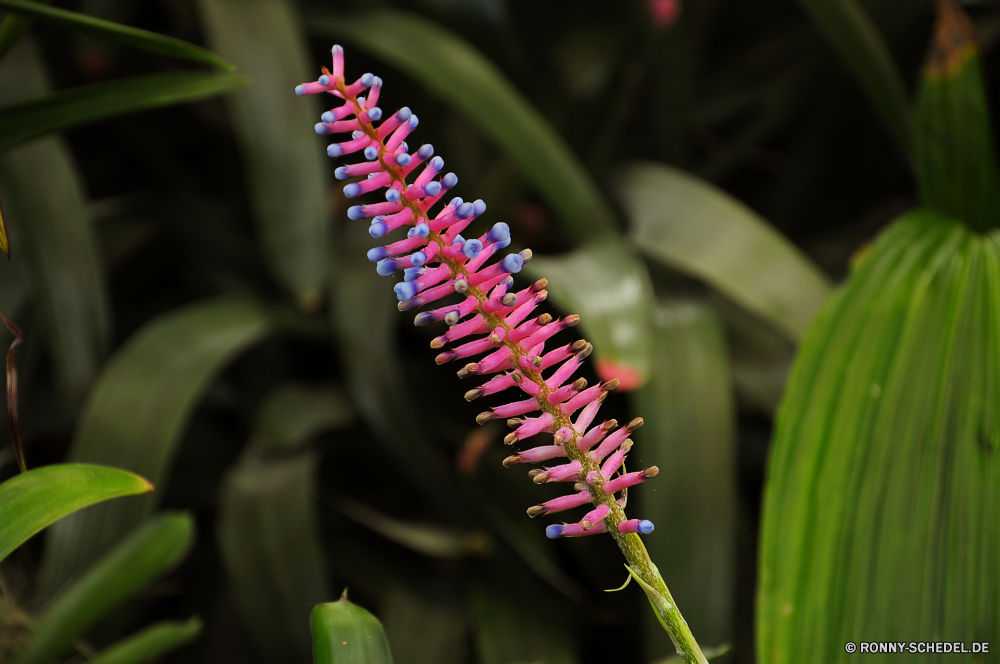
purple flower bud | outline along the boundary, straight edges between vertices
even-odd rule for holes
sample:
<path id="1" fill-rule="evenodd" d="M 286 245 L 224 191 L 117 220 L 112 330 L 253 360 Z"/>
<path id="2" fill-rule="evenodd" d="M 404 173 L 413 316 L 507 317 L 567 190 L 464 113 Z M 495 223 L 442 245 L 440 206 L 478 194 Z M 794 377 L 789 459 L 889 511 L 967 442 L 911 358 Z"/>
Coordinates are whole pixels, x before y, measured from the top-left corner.
<path id="1" fill-rule="evenodd" d="M 321 123 L 317 123 L 314 127 L 316 134 L 320 135 L 324 135 L 330 133 L 328 129 L 325 124 Z"/>
<path id="2" fill-rule="evenodd" d="M 546 536 L 550 539 L 555 539 L 559 538 L 562 534 L 564 527 L 558 524 L 553 524 L 546 527 Z"/>
<path id="3" fill-rule="evenodd" d="M 370 146 L 364 149 L 364 154 L 365 158 L 369 161 L 377 160 L 378 154 L 378 150 L 375 146 Z"/>
<path id="4" fill-rule="evenodd" d="M 423 187 L 425 195 L 432 196 L 438 195 L 441 191 L 442 186 L 439 182 L 433 181 L 428 183 Z"/>
<path id="5" fill-rule="evenodd" d="M 479 240 L 475 239 L 471 239 L 464 242 L 462 246 L 462 251 L 465 256 L 471 259 L 477 257 L 482 250 L 483 246 Z"/>
<path id="6" fill-rule="evenodd" d="M 357 205 L 359 206 L 351 206 L 347 212 L 349 219 L 355 220 L 359 220 L 365 217 L 363 209 L 363 206 Z"/>
<path id="7" fill-rule="evenodd" d="M 379 261 L 377 264 L 377 273 L 381 276 L 388 276 L 397 271 L 398 267 L 394 260 L 387 258 Z"/>
<path id="8" fill-rule="evenodd" d="M 413 298 L 417 291 L 417 285 L 413 282 L 408 282 L 404 281 L 395 285 L 394 290 L 399 301 L 404 302 Z"/>
<path id="9" fill-rule="evenodd" d="M 359 184 L 355 183 L 350 183 L 344 187 L 344 193 L 346 197 L 351 198 L 357 197 L 361 192 L 361 188 Z"/>
<path id="10" fill-rule="evenodd" d="M 318 83 L 323 86 L 327 86 L 329 85 L 331 80 L 329 76 L 325 75 L 321 75 L 318 79 Z"/>
<path id="11" fill-rule="evenodd" d="M 442 178 L 441 183 L 442 187 L 446 190 L 453 188 L 457 184 L 458 180 L 457 176 L 453 173 L 448 173 Z"/>
<path id="12" fill-rule="evenodd" d="M 518 273 L 521 269 L 523 264 L 523 260 L 519 254 L 509 254 L 500 262 L 501 269 L 509 273 Z"/>
<path id="13" fill-rule="evenodd" d="M 333 158 L 338 157 L 343 155 L 343 150 L 339 144 L 330 144 L 327 149 L 328 156 Z"/>
<path id="14" fill-rule="evenodd" d="M 468 218 L 473 215 L 474 209 L 473 204 L 469 203 L 462 203 L 456 211 L 456 216 L 462 219 Z"/>
<path id="15" fill-rule="evenodd" d="M 396 156 L 396 163 L 401 166 L 407 166 L 410 164 L 412 159 L 410 155 L 404 152 Z"/>
<path id="16" fill-rule="evenodd" d="M 464 202 L 462 198 L 458 197 L 454 197 L 448 204 L 448 206 L 453 207 L 460 207 Z"/>
<path id="17" fill-rule="evenodd" d="M 465 240 L 461 235 L 457 235 L 453 241 L 452 240 L 451 245 L 462 244 L 466 241 Z"/>
<path id="18" fill-rule="evenodd" d="M 369 229 L 370 235 L 374 238 L 379 238 L 385 235 L 388 230 L 387 225 L 377 218 L 372 223 Z"/>
<path id="19" fill-rule="evenodd" d="M 510 230 L 508 224 L 501 222 L 497 222 L 490 230 L 487 234 L 488 240 L 492 242 L 499 242 L 510 239 Z"/>
<path id="20" fill-rule="evenodd" d="M 367 87 L 371 86 L 374 80 L 374 75 L 370 73 L 366 73 L 360 79 L 362 84 Z"/>
<path id="21" fill-rule="evenodd" d="M 411 261 L 413 265 L 418 267 L 422 266 L 426 263 L 427 259 L 427 255 L 423 251 L 419 252 L 415 252 L 411 257 Z"/>
<path id="22" fill-rule="evenodd" d="M 368 260 L 371 262 L 378 262 L 387 257 L 389 251 L 384 247 L 378 246 L 380 247 L 375 247 L 369 250 L 367 254 Z"/>
<path id="23" fill-rule="evenodd" d="M 402 107 L 396 114 L 398 119 L 403 122 L 409 120 L 412 115 L 412 111 L 407 107 Z"/>
<path id="24" fill-rule="evenodd" d="M 414 235 L 421 238 L 428 238 L 430 231 L 428 224 L 424 223 L 418 223 L 414 228 Z"/>
<path id="25" fill-rule="evenodd" d="M 368 110 L 367 113 L 369 119 L 373 121 L 377 121 L 381 119 L 383 113 L 381 109 L 377 107 Z"/>
<path id="26" fill-rule="evenodd" d="M 387 190 L 385 196 L 386 201 L 391 202 L 395 202 L 399 200 L 400 196 L 399 189 L 391 188 Z"/>
<path id="27" fill-rule="evenodd" d="M 335 171 L 335 175 L 336 179 L 341 180 L 346 179 L 350 177 L 347 167 L 338 167 Z"/>
<path id="28" fill-rule="evenodd" d="M 485 203 L 482 199 L 477 199 L 473 204 L 473 211 L 475 216 L 481 216 L 485 211 L 487 207 Z"/>
<path id="29" fill-rule="evenodd" d="M 416 279 L 424 272 L 423 268 L 419 267 L 412 267 L 404 269 L 404 280 L 408 282 L 414 281 Z"/>
<path id="30" fill-rule="evenodd" d="M 443 159 L 439 156 L 432 158 L 429 164 L 430 167 L 433 171 L 438 172 L 443 169 L 444 163 Z"/>
<path id="31" fill-rule="evenodd" d="M 323 123 L 332 123 L 337 120 L 337 116 L 331 111 L 326 111 L 321 115 L 321 119 Z"/>
<path id="32" fill-rule="evenodd" d="M 418 149 L 417 153 L 421 159 L 427 159 L 431 157 L 434 153 L 434 149 L 433 145 L 429 144 L 424 144 Z"/>

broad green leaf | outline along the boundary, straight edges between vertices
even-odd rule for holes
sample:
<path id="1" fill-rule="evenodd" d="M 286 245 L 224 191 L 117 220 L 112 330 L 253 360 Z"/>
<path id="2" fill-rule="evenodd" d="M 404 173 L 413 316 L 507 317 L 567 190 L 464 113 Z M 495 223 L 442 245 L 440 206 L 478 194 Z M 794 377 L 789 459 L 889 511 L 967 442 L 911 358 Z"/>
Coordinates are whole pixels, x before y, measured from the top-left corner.
<path id="1" fill-rule="evenodd" d="M 217 536 L 220 550 L 236 605 L 247 635 L 263 659 L 272 662 L 310 662 L 309 609 L 328 596 L 328 581 L 318 529 L 318 516 L 315 503 L 317 462 L 315 455 L 307 453 L 289 459 L 265 460 L 248 454 L 229 474 L 222 485 Z"/>
<path id="2" fill-rule="evenodd" d="M 515 578 L 505 579 L 501 576 L 488 577 L 482 574 L 473 580 L 468 593 L 468 613 L 473 625 L 475 650 L 480 664 L 519 664 L 524 663 L 575 664 L 577 659 L 567 617 L 567 607 L 556 604 L 538 588 L 518 583 Z"/>
<path id="3" fill-rule="evenodd" d="M 544 198 L 573 238 L 595 236 L 613 231 L 616 223 L 609 205 L 580 162 L 555 130 L 494 65 L 461 37 L 416 15 L 392 10 L 385 10 L 352 16 L 311 15 L 308 28 L 316 33 L 336 35 L 411 75 L 434 93 L 457 107 L 504 151 L 521 173 Z M 406 100 L 396 100 L 387 89 L 381 98 L 402 107 Z"/>
<path id="4" fill-rule="evenodd" d="M 532 277 L 549 279 L 547 288 L 556 304 L 566 313 L 580 314 L 583 333 L 594 346 L 597 373 L 605 380 L 619 378 L 623 390 L 636 389 L 648 379 L 652 347 L 651 318 L 655 303 L 652 284 L 645 264 L 628 246 L 609 236 L 598 242 L 588 244 L 567 255 L 548 258 L 536 256 L 525 268 Z"/>
<path id="5" fill-rule="evenodd" d="M 0 25 L 0 60 L 2 60 L 14 47 L 32 24 L 32 20 L 23 16 L 15 15 L 9 15 L 4 17 L 3 21 Z M 38 0 L 38 4 L 48 4 L 52 0 Z"/>
<path id="6" fill-rule="evenodd" d="M 162 622 L 145 629 L 109 647 L 98 654 L 89 664 L 140 664 L 194 641 L 201 634 L 202 624 L 198 618 L 192 618 L 184 623 L 174 622 Z"/>
<path id="7" fill-rule="evenodd" d="M 29 470 L 0 484 L 0 561 L 25 541 L 51 524 L 80 509 L 112 498 L 147 493 L 153 490 L 153 486 L 143 478 L 119 469 L 83 464 L 59 464 Z"/>
<path id="8" fill-rule="evenodd" d="M 467 633 L 466 619 L 461 605 L 456 606 L 443 599 L 440 592 L 422 593 L 396 588 L 387 597 L 384 614 L 385 631 L 394 656 L 395 664 L 460 664 L 467 661 L 466 643 Z"/>
<path id="9" fill-rule="evenodd" d="M 245 76 L 229 73 L 176 72 L 135 76 L 81 86 L 51 94 L 41 98 L 0 108 L 0 151 L 27 140 L 89 122 L 147 109 L 195 101 L 232 91 L 247 84 L 249 79 Z"/>
<path id="10" fill-rule="evenodd" d="M 815 313 L 830 293 L 828 279 L 806 256 L 749 208 L 707 182 L 671 167 L 649 163 L 633 165 L 624 169 L 617 183 L 619 197 L 631 224 L 631 237 L 641 251 L 673 268 L 703 280 L 745 308 L 770 323 L 792 340 L 801 339 Z"/>
<path id="11" fill-rule="evenodd" d="M 947 0 L 938 4 L 940 9 L 930 52 L 924 70 L 916 117 L 914 156 L 923 203 L 945 214 L 962 220 L 975 229 L 983 230 L 1000 225 L 1000 174 L 997 167 L 980 57 L 972 24 L 962 10 Z"/>
<path id="12" fill-rule="evenodd" d="M 1000 484 L 1000 234 L 978 235 L 958 222 L 921 210 L 896 221 L 879 237 L 871 253 L 817 317 L 801 347 L 777 420 L 764 500 L 757 626 L 760 663 L 842 662 L 844 643 L 864 638 L 913 639 L 902 635 L 940 635 L 950 641 L 995 641 L 1000 633 L 1000 530 L 996 529 Z M 939 655 L 915 655 L 909 662 L 939 661 Z"/>
<path id="13" fill-rule="evenodd" d="M 724 332 L 718 316 L 709 305 L 695 301 L 673 301 L 660 304 L 655 311 L 653 352 L 650 381 L 636 393 L 635 410 L 645 419 L 645 426 L 633 435 L 636 445 L 630 458 L 640 468 L 654 464 L 662 469 L 658 481 L 636 493 L 632 516 L 652 520 L 657 530 L 643 541 L 700 643 L 721 643 L 732 639 L 735 579 L 736 467 L 735 421 L 730 365 Z M 665 657 L 676 650 L 652 612 L 646 612 L 646 658 Z"/>
<path id="14" fill-rule="evenodd" d="M 431 524 L 407 522 L 390 517 L 356 501 L 346 500 L 338 504 L 338 509 L 345 515 L 386 538 L 398 544 L 425 555 L 440 558 L 457 558 L 469 555 L 481 555 L 490 549 L 490 541 L 483 533 L 475 532 L 464 534 L 453 529 Z"/>
<path id="15" fill-rule="evenodd" d="M 327 210 L 328 161 L 311 127 L 320 120 L 315 100 L 303 100 L 292 92 L 296 84 L 317 78 L 320 64 L 309 62 L 305 40 L 294 4 L 289 0 L 199 0 L 210 44 L 254 79 L 251 86 L 230 98 L 230 107 L 244 155 L 243 164 L 259 242 L 275 276 L 294 295 L 303 311 L 315 311 L 321 304 L 321 292 L 328 278 L 330 245 L 330 223 Z"/>
<path id="16" fill-rule="evenodd" d="M 865 10 L 857 0 L 798 0 L 799 4 L 838 54 L 865 92 L 904 155 L 909 155 L 911 147 L 911 128 L 909 104 L 904 81 L 885 42 Z"/>
<path id="17" fill-rule="evenodd" d="M 71 460 L 104 463 L 134 470 L 160 484 L 166 481 L 173 457 L 189 418 L 203 391 L 233 358 L 262 339 L 270 331 L 269 320 L 254 302 L 232 298 L 221 298 L 176 309 L 149 322 L 114 354 L 98 379 L 79 420 L 69 456 Z M 42 582 L 52 590 L 83 570 L 147 517 L 156 501 L 139 499 L 119 508 L 92 510 L 60 525 L 50 533 L 42 567 Z"/>
<path id="18" fill-rule="evenodd" d="M 44 322 L 44 333 L 57 383 L 67 410 L 72 413 L 79 409 L 109 349 L 111 329 L 108 294 L 93 228 L 87 215 L 85 191 L 69 151 L 59 137 L 48 137 L 0 154 L 0 197 L 9 222 L 21 244 L 22 258 L 27 269 L 33 300 Z M 0 66 L 0 102 L 20 101 L 40 97 L 48 90 L 48 76 L 31 43 L 25 40 Z"/>
<path id="19" fill-rule="evenodd" d="M 317 434 L 325 430 L 343 427 L 352 423 L 355 415 L 343 391 L 326 387 L 314 387 L 291 383 L 286 383 L 272 389 L 263 400 L 254 417 L 252 428 L 253 441 L 274 452 L 289 451 L 299 447 Z"/>
<path id="20" fill-rule="evenodd" d="M 378 620 L 365 609 L 348 602 L 346 589 L 339 601 L 317 605 L 312 611 L 310 623 L 313 640 L 313 660 L 315 664 L 392 664 L 393 660 L 383 628 Z"/>
<path id="21" fill-rule="evenodd" d="M 151 581 L 179 563 L 189 551 L 194 532 L 193 518 L 185 514 L 165 514 L 148 523 L 130 535 L 96 563 L 82 576 L 54 598 L 37 622 L 29 639 L 11 664 L 46 664 L 56 658 L 77 638 L 83 635 L 98 619 Z"/>
<path id="22" fill-rule="evenodd" d="M 138 29 L 75 12 L 49 7 L 34 1 L 18 0 L 0 0 L 0 9 L 9 10 L 12 15 L 30 19 L 34 19 L 68 28 L 76 32 L 97 36 L 158 54 L 201 62 L 232 72 L 234 67 L 219 56 L 205 49 L 185 41 L 145 30 Z"/>

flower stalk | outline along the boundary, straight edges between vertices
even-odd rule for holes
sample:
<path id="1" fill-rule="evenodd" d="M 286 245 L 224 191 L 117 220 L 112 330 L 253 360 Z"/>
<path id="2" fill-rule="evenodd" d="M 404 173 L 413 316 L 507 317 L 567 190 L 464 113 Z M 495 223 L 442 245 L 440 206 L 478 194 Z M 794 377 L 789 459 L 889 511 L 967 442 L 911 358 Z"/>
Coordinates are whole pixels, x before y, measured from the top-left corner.
<path id="1" fill-rule="evenodd" d="M 582 340 L 545 352 L 546 340 L 580 322 L 574 314 L 555 321 L 548 313 L 528 318 L 547 297 L 545 278 L 516 293 L 512 276 L 531 258 L 531 250 L 509 254 L 489 266 L 487 260 L 510 244 L 509 227 L 501 222 L 477 239 L 464 239 L 460 233 L 487 209 L 483 201 L 466 202 L 456 196 L 434 215 L 429 212 L 458 181 L 452 172 L 438 178 L 445 162 L 426 144 L 411 154 L 405 140 L 420 121 L 405 107 L 378 124 L 384 114 L 377 105 L 383 82 L 369 73 L 349 85 L 344 78 L 343 49 L 333 47 L 333 71 L 325 69 L 319 80 L 297 86 L 297 95 L 326 92 L 344 100 L 342 105 L 324 113 L 315 130 L 320 134 L 351 132 L 350 140 L 329 145 L 328 154 L 333 158 L 360 151 L 367 161 L 337 168 L 337 179 L 364 178 L 346 185 L 344 191 L 349 198 L 385 189 L 385 202 L 351 207 L 347 215 L 352 219 L 371 218 L 370 234 L 376 239 L 406 227 L 407 237 L 369 251 L 368 256 L 382 276 L 404 271 L 404 280 L 395 286 L 400 311 L 408 311 L 458 292 L 463 301 L 417 314 L 415 325 L 444 321 L 450 330 L 432 341 L 431 348 L 442 350 L 435 360 L 439 364 L 486 353 L 485 357 L 458 370 L 459 377 L 496 375 L 464 395 L 470 401 L 516 387 L 529 398 L 491 408 L 477 416 L 479 424 L 502 418 L 515 430 L 503 441 L 510 446 L 542 434 L 552 434 L 551 444 L 538 446 L 507 457 L 504 466 L 559 460 L 563 463 L 528 472 L 534 483 L 574 482 L 574 492 L 527 509 L 531 518 L 588 505 L 592 507 L 579 522 L 548 525 L 545 532 L 550 539 L 610 532 L 626 558 L 630 575 L 642 586 L 664 628 L 687 664 L 704 664 L 706 660 L 639 537 L 653 532 L 652 522 L 626 518 L 627 489 L 658 475 L 657 467 L 624 473 L 624 463 L 633 442 L 627 437 L 643 423 L 639 417 L 620 429 L 612 419 L 591 427 L 608 392 L 618 387 L 618 379 L 589 387 L 584 378 L 570 379 L 593 349 Z M 423 164 L 423 169 L 411 183 L 407 180 Z M 480 338 L 454 345 L 472 335 Z M 547 378 L 542 372 L 555 367 Z"/>

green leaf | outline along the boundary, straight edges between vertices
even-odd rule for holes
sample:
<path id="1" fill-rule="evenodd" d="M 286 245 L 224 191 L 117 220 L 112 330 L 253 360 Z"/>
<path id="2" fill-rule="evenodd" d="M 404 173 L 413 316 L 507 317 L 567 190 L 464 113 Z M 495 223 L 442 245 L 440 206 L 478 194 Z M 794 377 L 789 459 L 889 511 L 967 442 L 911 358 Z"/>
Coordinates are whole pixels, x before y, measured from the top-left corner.
<path id="1" fill-rule="evenodd" d="M 315 100 L 306 101 L 293 94 L 294 85 L 318 77 L 319 64 L 309 62 L 304 36 L 293 4 L 288 0 L 199 0 L 210 44 L 253 78 L 253 85 L 230 98 L 230 107 L 243 152 L 249 192 L 259 240 L 273 273 L 295 297 L 304 311 L 314 311 L 321 305 L 321 292 L 329 276 L 330 224 L 327 208 L 328 161 L 312 129 L 320 116 Z"/>
<path id="2" fill-rule="evenodd" d="M 466 645 L 467 633 L 463 608 L 452 604 L 440 597 L 440 589 L 430 593 L 419 593 L 397 588 L 391 591 L 386 601 L 385 616 L 385 630 L 394 655 L 395 664 L 460 664 L 467 661 Z"/>
<path id="3" fill-rule="evenodd" d="M 20 242 L 35 304 L 44 322 L 44 331 L 57 385 L 68 411 L 73 414 L 79 409 L 109 349 L 111 330 L 109 297 L 94 232 L 87 213 L 84 187 L 68 149 L 59 137 L 48 137 L 0 154 L 0 193 L 10 225 Z M 31 43 L 25 40 L 0 66 L 0 102 L 20 101 L 44 95 L 49 87 L 47 74 Z"/>
<path id="4" fill-rule="evenodd" d="M 770 323 L 794 341 L 801 338 L 815 313 L 829 295 L 828 279 L 807 257 L 746 206 L 710 184 L 674 168 L 649 163 L 633 165 L 625 169 L 617 183 L 620 200 L 632 225 L 631 237 L 643 252 L 677 270 L 702 279 L 739 304 Z"/>
<path id="5" fill-rule="evenodd" d="M 322 431 L 349 426 L 354 420 L 355 414 L 342 390 L 325 387 L 315 387 L 286 383 L 273 388 L 263 400 L 255 415 L 252 428 L 254 442 L 273 452 L 288 451 L 298 448 Z"/>
<path id="6" fill-rule="evenodd" d="M 896 221 L 879 237 L 871 253 L 817 317 L 801 347 L 779 413 L 769 465 L 763 516 L 757 629 L 759 662 L 842 662 L 844 644 L 869 634 L 890 640 L 911 634 L 941 635 L 951 641 L 995 641 L 1000 631 L 1000 531 L 996 527 L 1000 490 L 1000 254 L 1000 234 L 977 235 L 958 222 L 921 210 Z M 930 655 L 913 657 L 911 661 L 938 661 Z"/>
<path id="7" fill-rule="evenodd" d="M 315 503 L 317 462 L 315 455 L 307 453 L 293 458 L 266 461 L 249 454 L 224 480 L 221 492 L 217 537 L 221 554 L 234 596 L 236 608 L 248 635 L 263 659 L 273 662 L 309 662 L 311 640 L 308 627 L 309 609 L 328 596 L 328 582 L 318 530 L 318 516 Z"/>
<path id="8" fill-rule="evenodd" d="M 1000 174 L 997 167 L 980 57 L 972 24 L 962 11 L 949 0 L 938 4 L 940 9 L 932 45 L 924 70 L 917 111 L 914 156 L 923 203 L 945 214 L 962 220 L 975 229 L 982 230 L 1000 225 Z"/>
<path id="9" fill-rule="evenodd" d="M 565 313 L 580 314 L 583 332 L 594 345 L 597 372 L 605 380 L 619 378 L 623 390 L 634 389 L 642 385 L 648 377 L 652 343 L 651 318 L 655 303 L 652 284 L 646 266 L 629 247 L 609 236 L 597 242 L 586 245 L 568 255 L 548 258 L 536 256 L 525 268 L 533 278 L 545 277 L 549 281 L 547 288 L 554 300 Z"/>
<path id="10" fill-rule="evenodd" d="M 857 0 L 797 0 L 800 5 L 844 62 L 852 74 L 868 95 L 869 99 L 904 155 L 910 155 L 911 129 L 909 104 L 905 84 L 888 48 L 871 19 Z"/>
<path id="11" fill-rule="evenodd" d="M 573 238 L 595 236 L 613 231 L 616 224 L 611 208 L 580 162 L 555 130 L 509 81 L 499 69 L 459 36 L 416 15 L 392 10 L 385 10 L 356 16 L 311 15 L 308 26 L 316 33 L 336 35 L 411 75 L 435 94 L 458 108 L 501 148 L 554 211 Z"/>
<path id="12" fill-rule="evenodd" d="M 25 541 L 41 530 L 69 514 L 83 508 L 112 498 L 147 493 L 153 490 L 153 486 L 146 480 L 131 473 L 114 468 L 81 464 L 61 464 L 32 469 L 0 484 L 0 522 L 4 523 L 0 535 L 0 561 Z"/>
<path id="13" fill-rule="evenodd" d="M 719 317 L 709 305 L 694 301 L 673 301 L 659 304 L 654 317 L 655 331 L 650 382 L 636 393 L 635 407 L 646 423 L 633 437 L 637 443 L 630 457 L 639 468 L 654 464 L 661 468 L 662 480 L 636 493 L 634 516 L 653 521 L 657 530 L 643 541 L 661 571 L 693 632 L 702 643 L 719 643 L 732 639 L 735 578 L 736 470 L 735 418 L 730 367 L 725 336 Z M 646 612 L 646 657 L 665 657 L 676 650 L 652 612 Z"/>
<path id="14" fill-rule="evenodd" d="M 0 108 L 0 150 L 43 135 L 97 120 L 148 109 L 194 101 L 225 93 L 246 85 L 249 80 L 246 76 L 227 73 L 175 72 L 136 76 L 82 86 L 53 93 L 42 98 Z"/>
<path id="15" fill-rule="evenodd" d="M 77 425 L 69 459 L 115 465 L 139 472 L 159 485 L 165 482 L 177 447 L 198 399 L 217 375 L 233 358 L 262 339 L 269 331 L 269 320 L 258 306 L 247 300 L 221 298 L 177 309 L 146 324 L 108 362 L 93 389 Z M 56 588 L 90 564 L 148 516 L 154 505 L 154 500 L 137 500 L 118 508 L 94 510 L 62 524 L 51 532 L 42 567 L 42 579 L 47 588 Z"/>
<path id="16" fill-rule="evenodd" d="M 374 616 L 362 608 L 349 602 L 346 591 L 339 601 L 317 605 L 313 610 L 310 619 L 315 664 L 392 664 L 393 659 L 382 626 Z"/>
<path id="17" fill-rule="evenodd" d="M 348 517 L 394 542 L 424 555 L 440 558 L 457 558 L 475 554 L 481 555 L 489 549 L 490 541 L 483 533 L 475 532 L 464 534 L 452 529 L 431 524 L 406 522 L 390 517 L 356 501 L 344 500 L 338 505 L 338 509 Z"/>
<path id="18" fill-rule="evenodd" d="M 194 532 L 193 518 L 186 514 L 165 514 L 146 524 L 125 539 L 55 598 L 37 622 L 28 641 L 13 660 L 12 664 L 47 664 L 58 656 L 100 618 L 155 578 L 172 568 L 184 558 L 190 547 Z"/>
<path id="19" fill-rule="evenodd" d="M 138 29 L 75 12 L 49 7 L 32 1 L 20 0 L 0 0 L 0 9 L 10 10 L 13 15 L 39 20 L 71 29 L 75 32 L 93 35 L 158 54 L 201 62 L 232 72 L 236 68 L 214 53 L 188 42 L 149 31 Z"/>
<path id="20" fill-rule="evenodd" d="M 109 647 L 90 660 L 89 664 L 140 664 L 193 641 L 201 634 L 202 624 L 198 618 L 192 618 L 185 622 L 162 622 L 145 629 Z"/>
<path id="21" fill-rule="evenodd" d="M 2 23 L 0 23 L 0 60 L 2 60 L 14 47 L 29 28 L 33 22 L 29 19 L 22 16 L 14 15 L 10 15 L 5 17 Z M 38 4 L 48 4 L 52 0 L 38 0 Z"/>

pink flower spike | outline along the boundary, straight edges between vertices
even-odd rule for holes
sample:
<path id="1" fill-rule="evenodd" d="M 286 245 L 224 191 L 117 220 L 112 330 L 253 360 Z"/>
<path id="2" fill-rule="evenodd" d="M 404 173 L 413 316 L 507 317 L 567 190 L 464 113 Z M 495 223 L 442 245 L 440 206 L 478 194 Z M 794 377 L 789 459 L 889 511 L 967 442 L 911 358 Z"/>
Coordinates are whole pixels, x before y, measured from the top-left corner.
<path id="1" fill-rule="evenodd" d="M 585 531 L 590 529 L 602 521 L 606 517 L 610 510 L 609 506 L 605 504 L 601 504 L 589 512 L 581 519 L 580 524 Z"/>
<path id="2" fill-rule="evenodd" d="M 468 391 L 465 396 L 467 401 L 471 401 L 482 396 L 495 394 L 510 388 L 517 384 L 511 374 L 502 374 L 494 377 L 479 387 Z"/>
<path id="3" fill-rule="evenodd" d="M 335 80 L 340 81 L 344 81 L 344 49 L 339 45 L 334 45 L 332 48 L 332 75 Z"/>
<path id="4" fill-rule="evenodd" d="M 560 496 L 539 505 L 534 506 L 528 509 L 528 515 L 532 518 L 546 514 L 569 510 L 589 503 L 593 500 L 590 492 L 584 489 L 575 494 Z"/>
<path id="5" fill-rule="evenodd" d="M 546 386 L 550 389 L 557 389 L 576 372 L 582 364 L 582 360 L 578 357 L 572 357 L 563 363 L 545 382 Z"/>
<path id="6" fill-rule="evenodd" d="M 655 465 L 645 470 L 629 473 L 620 476 L 612 480 L 606 481 L 603 486 L 603 491 L 607 494 L 613 494 L 625 488 L 644 482 L 658 474 L 658 469 Z"/>
<path id="7" fill-rule="evenodd" d="M 647 535 L 654 531 L 654 526 L 652 522 L 647 520 L 632 519 L 628 520 L 622 521 L 618 524 L 618 531 L 626 534 L 631 533 L 637 533 Z"/>
<path id="8" fill-rule="evenodd" d="M 591 458 L 598 461 L 602 459 L 615 449 L 633 432 L 637 429 L 642 426 L 643 422 L 642 418 L 635 418 L 625 427 L 613 433 L 595 450 L 590 453 Z"/>
<path id="9" fill-rule="evenodd" d="M 561 411 L 565 414 L 569 415 L 599 397 L 601 393 L 609 391 L 617 386 L 607 383 L 606 384 L 593 386 L 581 392 L 560 406 Z"/>
<path id="10" fill-rule="evenodd" d="M 610 479 L 618 470 L 622 465 L 626 457 L 632 446 L 631 439 L 626 439 L 622 444 L 604 463 L 601 468 L 601 473 L 606 479 Z"/>
<path id="11" fill-rule="evenodd" d="M 450 351 L 445 351 L 438 355 L 435 359 L 438 364 L 442 364 L 457 359 L 465 358 L 485 352 L 496 346 L 491 338 L 485 338 L 463 344 Z"/>
<path id="12" fill-rule="evenodd" d="M 547 403 L 554 405 L 560 404 L 575 396 L 579 391 L 575 386 L 575 384 L 571 384 L 562 387 L 549 393 L 547 399 Z M 580 379 L 580 380 L 585 382 L 584 379 Z"/>
<path id="13" fill-rule="evenodd" d="M 559 321 L 546 326 L 521 343 L 521 348 L 531 348 L 543 342 L 560 331 L 576 326 L 579 322 L 579 316 L 574 314 L 566 317 Z"/>
<path id="14" fill-rule="evenodd" d="M 577 439 L 578 446 L 582 451 L 586 451 L 602 440 L 603 440 L 607 433 L 617 426 L 617 421 L 612 419 L 604 422 L 602 424 L 587 431 L 585 435 Z M 593 402 L 586 407 L 577 422 L 576 427 L 578 431 L 584 428 L 587 425 L 581 425 L 581 420 L 586 410 L 598 402 Z"/>
<path id="15" fill-rule="evenodd" d="M 552 319 L 550 315 L 544 314 L 543 315 L 524 323 L 510 331 L 508 335 L 508 339 L 513 342 L 518 342 L 528 337 L 540 329 L 545 325 L 551 322 Z"/>
<path id="16" fill-rule="evenodd" d="M 536 418 L 528 418 L 512 435 L 516 436 L 515 440 L 523 440 L 536 435 L 550 428 L 554 420 L 551 414 L 546 412 Z M 565 455 L 556 455 L 560 457 Z"/>
<path id="17" fill-rule="evenodd" d="M 475 369 L 469 373 L 487 374 L 502 370 L 507 366 L 512 357 L 512 350 L 507 346 L 503 346 L 487 356 L 474 365 Z"/>
<path id="18" fill-rule="evenodd" d="M 532 397 L 528 399 L 497 407 L 491 411 L 492 419 L 505 419 L 529 413 L 540 409 L 536 399 Z"/>
<path id="19" fill-rule="evenodd" d="M 574 460 L 568 463 L 546 469 L 545 471 L 534 476 L 533 480 L 536 484 L 540 484 L 550 482 L 562 482 L 576 479 L 582 468 L 581 464 L 578 460 Z"/>
<path id="20" fill-rule="evenodd" d="M 546 529 L 546 536 L 552 539 L 563 537 L 576 537 L 607 532 L 607 524 L 603 521 L 585 530 L 579 523 L 558 525 L 558 524 L 549 525 Z"/>
<path id="21" fill-rule="evenodd" d="M 509 457 L 504 461 L 504 465 L 508 467 L 517 463 L 533 463 L 550 460 L 556 458 L 565 457 L 565 449 L 561 446 L 555 445 L 532 448 L 521 452 L 517 456 Z"/>
<path id="22" fill-rule="evenodd" d="M 430 345 L 434 349 L 439 349 L 443 347 L 447 344 L 472 334 L 481 334 L 487 332 L 489 329 L 482 315 L 478 314 L 475 317 L 455 325 L 444 334 L 433 339 Z"/>

